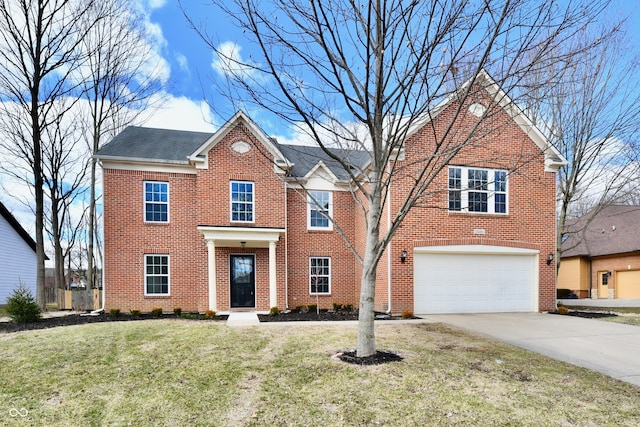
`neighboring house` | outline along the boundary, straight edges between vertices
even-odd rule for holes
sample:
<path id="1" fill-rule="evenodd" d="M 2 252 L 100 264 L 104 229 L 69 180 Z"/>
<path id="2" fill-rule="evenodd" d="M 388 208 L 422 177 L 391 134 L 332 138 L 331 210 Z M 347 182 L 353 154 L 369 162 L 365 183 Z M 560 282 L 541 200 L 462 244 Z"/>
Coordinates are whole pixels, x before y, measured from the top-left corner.
<path id="1" fill-rule="evenodd" d="M 0 304 L 5 304 L 15 288 L 21 283 L 25 285 L 31 292 L 33 297 L 36 298 L 37 275 L 37 266 L 36 243 L 4 205 L 0 201 Z"/>
<path id="2" fill-rule="evenodd" d="M 104 175 L 104 284 L 107 308 L 150 310 L 156 306 L 168 311 L 178 307 L 185 311 L 214 311 L 287 309 L 318 302 L 321 308 L 331 308 L 333 303 L 358 305 L 361 267 L 326 215 L 333 217 L 361 254 L 364 247 L 363 221 L 347 174 L 319 148 L 279 144 L 240 111 L 214 134 L 135 127 L 128 127 L 97 153 Z M 555 250 L 555 170 L 566 162 L 487 75 L 483 75 L 487 90 L 466 108 L 460 126 L 478 126 L 483 106 L 493 97 L 502 101 L 499 113 L 494 115 L 501 132 L 481 137 L 457 155 L 438 176 L 422 206 L 409 213 L 379 264 L 375 309 L 395 313 L 409 310 L 416 313 L 545 311 L 555 308 L 555 269 L 545 261 Z M 421 162 L 434 132 L 444 132 L 442 119 L 459 107 L 453 96 L 411 131 L 397 160 L 399 167 Z M 389 191 L 386 218 L 391 218 L 410 183 L 399 177 Z M 341 154 L 357 171 L 366 168 L 366 152 L 353 151 Z"/>
<path id="3" fill-rule="evenodd" d="M 590 213 L 572 223 L 564 240 L 561 260 L 558 276 L 558 289 L 569 289 L 580 298 L 606 299 L 611 298 L 640 298 L 640 206 L 612 205 L 600 208 L 595 215 Z"/>

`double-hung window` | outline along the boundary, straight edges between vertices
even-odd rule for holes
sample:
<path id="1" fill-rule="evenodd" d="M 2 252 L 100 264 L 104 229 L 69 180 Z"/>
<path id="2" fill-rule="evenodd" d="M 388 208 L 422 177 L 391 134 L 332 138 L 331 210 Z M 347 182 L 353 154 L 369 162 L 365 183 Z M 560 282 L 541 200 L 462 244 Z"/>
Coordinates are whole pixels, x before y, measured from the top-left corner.
<path id="1" fill-rule="evenodd" d="M 448 171 L 448 207 L 449 211 L 484 213 L 506 214 L 508 205 L 507 190 L 507 171 L 492 169 L 451 166 Z"/>
<path id="2" fill-rule="evenodd" d="M 165 296 L 169 295 L 169 255 L 164 255 L 153 254 L 151 255 L 145 255 L 145 295 L 158 295 Z"/>
<path id="3" fill-rule="evenodd" d="M 330 294 L 331 263 L 331 257 L 310 257 L 310 294 Z"/>
<path id="4" fill-rule="evenodd" d="M 230 185 L 231 211 L 231 222 L 254 222 L 254 183 L 245 181 L 231 181 Z"/>
<path id="5" fill-rule="evenodd" d="M 168 222 L 169 218 L 169 185 L 167 182 L 149 181 L 144 181 L 144 198 L 145 222 Z"/>
<path id="6" fill-rule="evenodd" d="M 318 230 L 332 230 L 332 224 L 329 218 L 332 214 L 332 193 L 327 191 L 308 191 L 308 228 Z"/>

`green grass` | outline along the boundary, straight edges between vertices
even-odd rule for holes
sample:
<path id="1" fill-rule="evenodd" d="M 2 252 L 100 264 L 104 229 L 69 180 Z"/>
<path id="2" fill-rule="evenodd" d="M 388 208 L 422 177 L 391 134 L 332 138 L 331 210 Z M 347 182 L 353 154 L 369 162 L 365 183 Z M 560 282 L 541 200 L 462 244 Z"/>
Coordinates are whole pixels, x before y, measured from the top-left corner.
<path id="1" fill-rule="evenodd" d="M 640 389 L 594 372 L 437 324 L 386 324 L 377 326 L 377 348 L 399 352 L 405 359 L 400 363 L 363 367 L 346 364 L 331 357 L 338 351 L 352 348 L 356 339 L 356 325 L 266 325 L 256 328 L 229 328 L 220 323 L 179 320 L 154 320 L 146 321 L 88 325 L 0 335 L 0 424 L 10 426 L 38 425 L 57 426 L 172 426 L 179 425 L 202 426 L 363 426 L 382 425 L 483 426 L 597 425 L 601 426 L 640 425 Z"/>

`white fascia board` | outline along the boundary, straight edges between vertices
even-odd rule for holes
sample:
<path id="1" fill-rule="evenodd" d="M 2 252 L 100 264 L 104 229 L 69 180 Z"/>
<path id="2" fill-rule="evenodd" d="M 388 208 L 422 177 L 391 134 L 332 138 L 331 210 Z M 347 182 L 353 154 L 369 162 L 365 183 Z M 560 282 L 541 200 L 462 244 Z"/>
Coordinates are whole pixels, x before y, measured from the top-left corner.
<path id="1" fill-rule="evenodd" d="M 145 161 L 132 159 L 126 159 L 118 158 L 118 160 L 113 160 L 103 157 L 98 159 L 103 169 L 125 170 L 151 172 L 175 173 L 190 174 L 196 174 L 196 171 L 192 165 L 183 163 L 176 163 L 164 161 L 153 162 L 146 160 Z"/>
<path id="2" fill-rule="evenodd" d="M 241 246 L 243 241 L 249 247 L 268 247 L 269 242 L 278 242 L 281 236 L 287 231 L 283 228 L 265 228 L 243 227 L 228 227 L 206 226 L 198 226 L 197 228 L 203 235 L 206 241 L 212 241 L 219 246 Z"/>
<path id="3" fill-rule="evenodd" d="M 427 254 L 431 253 L 452 254 L 503 255 L 539 255 L 539 250 L 524 248 L 507 247 L 487 245 L 452 245 L 448 246 L 438 246 L 416 247 L 413 249 L 415 254 Z"/>

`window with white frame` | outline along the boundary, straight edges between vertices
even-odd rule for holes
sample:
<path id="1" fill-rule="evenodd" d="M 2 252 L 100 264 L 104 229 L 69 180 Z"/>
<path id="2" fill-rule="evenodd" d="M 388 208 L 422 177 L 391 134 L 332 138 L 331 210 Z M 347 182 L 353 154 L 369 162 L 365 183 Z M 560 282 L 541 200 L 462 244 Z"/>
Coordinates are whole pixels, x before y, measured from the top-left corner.
<path id="1" fill-rule="evenodd" d="M 448 170 L 448 207 L 449 211 L 484 213 L 506 214 L 508 205 L 507 190 L 507 171 L 492 169 L 451 166 Z"/>
<path id="2" fill-rule="evenodd" d="M 254 222 L 254 183 L 245 181 L 231 181 L 230 186 L 231 212 L 231 221 L 236 222 Z"/>
<path id="3" fill-rule="evenodd" d="M 168 222 L 169 218 L 169 185 L 167 182 L 149 181 L 144 181 L 144 213 L 145 222 Z"/>
<path id="4" fill-rule="evenodd" d="M 310 294 L 330 294 L 331 265 L 331 261 L 330 257 L 310 257 Z"/>
<path id="5" fill-rule="evenodd" d="M 169 295 L 169 255 L 150 254 L 145 256 L 145 295 Z"/>
<path id="6" fill-rule="evenodd" d="M 308 191 L 308 229 L 315 229 L 328 230 L 332 229 L 332 224 L 329 218 L 332 214 L 332 193 L 328 191 Z"/>

